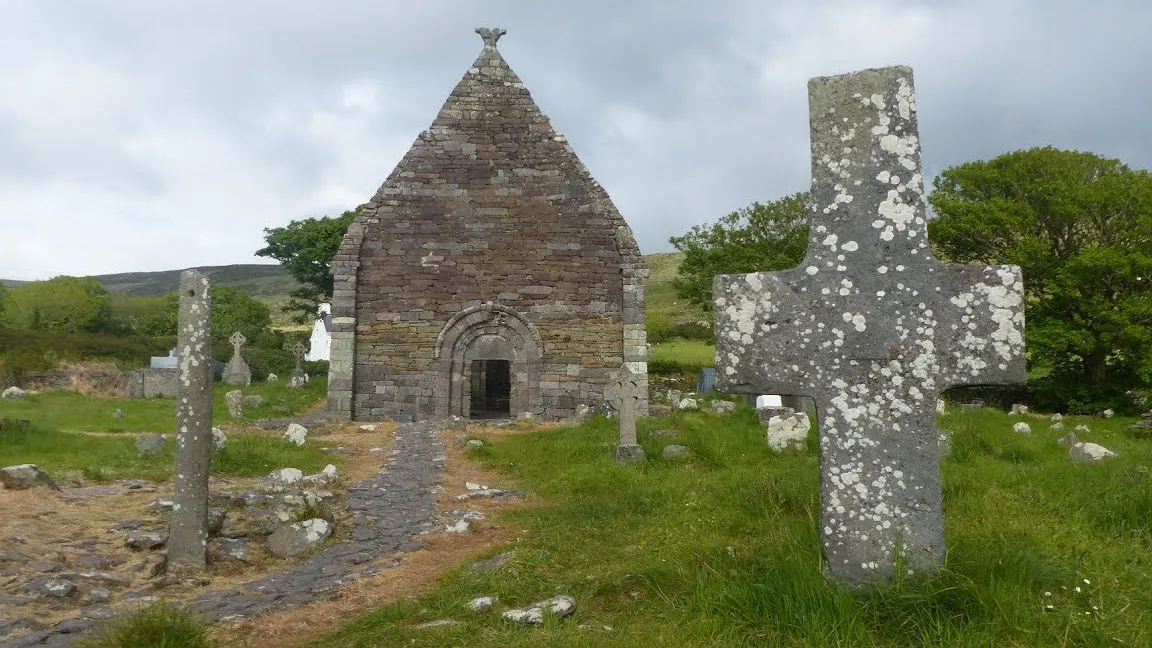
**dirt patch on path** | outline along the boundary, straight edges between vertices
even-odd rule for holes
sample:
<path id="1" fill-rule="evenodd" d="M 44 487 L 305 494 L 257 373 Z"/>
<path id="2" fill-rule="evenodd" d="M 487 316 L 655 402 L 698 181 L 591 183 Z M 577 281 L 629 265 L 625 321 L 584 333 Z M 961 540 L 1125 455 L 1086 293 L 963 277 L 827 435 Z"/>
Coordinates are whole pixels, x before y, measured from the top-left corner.
<path id="1" fill-rule="evenodd" d="M 435 529 L 419 538 L 424 544 L 424 549 L 407 554 L 383 557 L 379 562 L 386 563 L 401 560 L 396 566 L 372 576 L 362 576 L 343 588 L 334 598 L 217 625 L 212 636 L 224 646 L 287 648 L 335 632 L 344 624 L 360 615 L 401 599 L 416 596 L 431 586 L 440 575 L 456 567 L 514 539 L 521 530 L 502 526 L 494 514 L 501 510 L 537 505 L 533 499 L 474 499 L 460 502 L 456 497 L 468 492 L 467 483 L 510 489 L 517 486 L 506 475 L 487 469 L 466 457 L 463 440 L 468 437 L 486 439 L 530 433 L 558 426 L 553 424 L 521 425 L 505 426 L 470 426 L 466 429 L 447 429 L 438 434 L 446 449 L 446 459 L 441 477 L 436 509 L 442 521 Z M 477 510 L 488 516 L 485 520 L 472 521 L 469 531 L 462 533 L 446 533 L 444 524 L 452 518 L 444 513 L 462 509 Z"/>

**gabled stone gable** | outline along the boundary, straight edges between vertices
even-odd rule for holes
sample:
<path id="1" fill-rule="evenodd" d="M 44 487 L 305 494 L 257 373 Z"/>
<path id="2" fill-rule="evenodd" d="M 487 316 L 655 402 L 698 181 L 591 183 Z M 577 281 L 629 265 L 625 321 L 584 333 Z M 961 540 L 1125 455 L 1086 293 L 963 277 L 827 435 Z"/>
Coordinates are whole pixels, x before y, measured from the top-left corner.
<path id="1" fill-rule="evenodd" d="M 602 187 L 591 176 L 562 135 L 558 134 L 494 45 L 501 32 L 478 30 L 485 38 L 484 49 L 451 94 L 428 130 L 424 131 L 350 228 L 334 261 L 333 332 L 328 408 L 338 416 L 357 419 L 410 415 L 417 419 L 467 413 L 469 364 L 474 357 L 507 357 L 513 361 L 512 415 L 524 410 L 550 419 L 572 416 L 578 404 L 599 405 L 612 371 L 627 361 L 645 377 L 644 282 L 648 274 L 629 228 Z"/>

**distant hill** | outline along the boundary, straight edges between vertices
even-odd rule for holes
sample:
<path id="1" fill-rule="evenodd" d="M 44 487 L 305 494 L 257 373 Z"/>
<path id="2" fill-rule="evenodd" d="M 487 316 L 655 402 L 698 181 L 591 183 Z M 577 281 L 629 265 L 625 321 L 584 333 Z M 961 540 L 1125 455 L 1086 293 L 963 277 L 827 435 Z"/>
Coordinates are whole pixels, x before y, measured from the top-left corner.
<path id="1" fill-rule="evenodd" d="M 198 267 L 194 269 L 207 276 L 213 284 L 226 285 L 241 289 L 256 297 L 267 300 L 284 297 L 298 285 L 279 264 L 237 264 L 235 265 Z M 107 290 L 135 296 L 159 296 L 177 289 L 182 269 L 150 272 L 133 272 L 95 276 Z M 1 280 L 5 285 L 14 286 L 29 283 L 25 281 Z"/>

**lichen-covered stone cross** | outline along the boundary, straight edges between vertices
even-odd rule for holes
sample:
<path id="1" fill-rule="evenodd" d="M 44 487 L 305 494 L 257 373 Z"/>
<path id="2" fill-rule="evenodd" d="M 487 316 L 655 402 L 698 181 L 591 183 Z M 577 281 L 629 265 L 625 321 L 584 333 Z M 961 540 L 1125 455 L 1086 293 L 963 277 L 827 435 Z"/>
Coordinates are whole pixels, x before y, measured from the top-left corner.
<path id="1" fill-rule="evenodd" d="M 295 371 L 302 371 L 301 362 L 302 358 L 307 351 L 307 349 L 302 342 L 297 342 L 292 348 L 292 352 L 295 357 Z"/>
<path id="2" fill-rule="evenodd" d="M 229 338 L 229 342 L 233 345 L 234 349 L 233 357 L 240 357 L 240 349 L 247 341 L 246 337 L 241 332 L 237 331 L 232 334 Z"/>
<path id="3" fill-rule="evenodd" d="M 945 550 L 941 506 L 940 454 L 935 419 L 937 394 L 954 385 L 1022 382 L 1024 378 L 1021 270 L 1014 266 L 945 265 L 934 258 L 928 246 L 911 68 L 894 67 L 813 79 L 809 83 L 812 158 L 811 227 L 806 258 L 798 268 L 780 272 L 716 276 L 713 289 L 716 320 L 718 387 L 721 391 L 811 395 L 818 405 L 821 464 L 821 537 L 827 577 L 837 583 L 852 585 L 890 579 L 901 555 L 908 567 L 931 573 L 942 563 Z"/>
<path id="4" fill-rule="evenodd" d="M 624 363 L 615 375 L 615 380 L 605 389 L 605 399 L 617 412 L 619 422 L 620 438 L 615 460 L 619 463 L 632 463 L 644 460 L 644 450 L 638 445 L 636 431 L 636 417 L 637 405 L 643 394 L 644 387 L 640 376 L 632 371 L 628 363 Z"/>

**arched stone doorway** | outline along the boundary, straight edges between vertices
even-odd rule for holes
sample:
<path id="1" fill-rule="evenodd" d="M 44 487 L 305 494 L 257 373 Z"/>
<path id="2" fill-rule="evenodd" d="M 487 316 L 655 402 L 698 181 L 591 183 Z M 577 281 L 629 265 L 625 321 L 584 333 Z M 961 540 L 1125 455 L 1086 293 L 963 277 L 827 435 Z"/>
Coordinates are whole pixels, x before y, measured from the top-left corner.
<path id="1" fill-rule="evenodd" d="M 512 416 L 525 411 L 539 414 L 541 409 L 540 383 L 542 346 L 538 332 L 525 316 L 505 306 L 486 304 L 463 310 L 447 322 L 437 341 L 437 370 L 441 379 L 437 381 L 447 392 L 446 406 L 440 415 L 455 415 L 467 418 L 492 418 Z"/>

